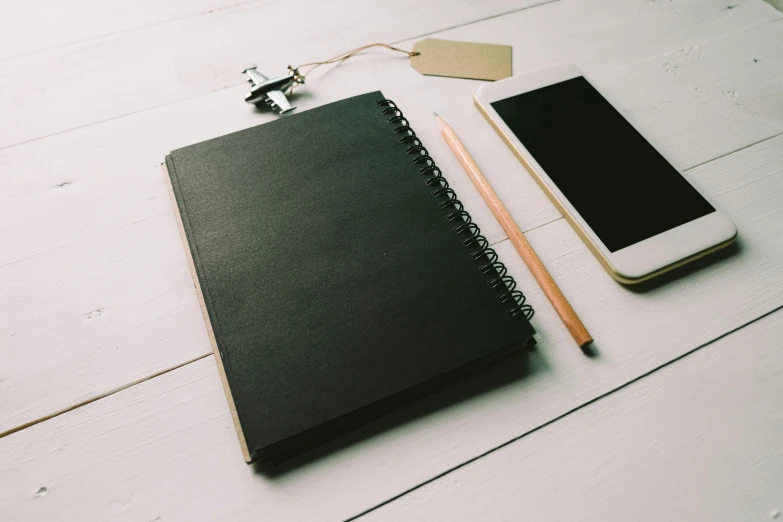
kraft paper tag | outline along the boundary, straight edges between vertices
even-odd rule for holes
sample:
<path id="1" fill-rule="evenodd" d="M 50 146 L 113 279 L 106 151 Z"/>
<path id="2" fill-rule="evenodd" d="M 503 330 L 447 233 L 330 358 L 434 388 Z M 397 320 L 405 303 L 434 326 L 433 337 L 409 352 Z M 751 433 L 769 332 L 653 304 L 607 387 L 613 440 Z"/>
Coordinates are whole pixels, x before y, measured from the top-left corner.
<path id="1" fill-rule="evenodd" d="M 415 43 L 412 50 L 421 54 L 411 57 L 411 66 L 422 74 L 440 76 L 485 80 L 499 80 L 512 76 L 512 46 L 443 40 L 429 38 Z"/>

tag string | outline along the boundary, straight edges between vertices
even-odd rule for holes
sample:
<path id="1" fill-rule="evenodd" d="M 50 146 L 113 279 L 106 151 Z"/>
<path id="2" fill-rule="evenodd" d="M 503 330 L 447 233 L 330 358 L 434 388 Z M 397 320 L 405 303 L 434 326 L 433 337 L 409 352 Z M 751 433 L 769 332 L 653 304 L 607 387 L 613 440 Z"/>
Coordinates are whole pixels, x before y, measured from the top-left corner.
<path id="1" fill-rule="evenodd" d="M 415 51 L 408 51 L 394 47 L 384 43 L 373 43 L 346 52 L 324 61 L 306 63 L 294 68 L 289 66 L 289 70 L 297 71 L 301 68 L 310 67 L 307 71 L 300 75 L 302 82 L 294 82 L 288 93 L 292 93 L 296 85 L 303 83 L 307 75 L 317 68 L 323 65 L 335 64 L 340 63 L 362 52 L 374 47 L 382 47 L 392 51 L 399 52 L 411 57 L 420 55 L 420 53 Z"/>

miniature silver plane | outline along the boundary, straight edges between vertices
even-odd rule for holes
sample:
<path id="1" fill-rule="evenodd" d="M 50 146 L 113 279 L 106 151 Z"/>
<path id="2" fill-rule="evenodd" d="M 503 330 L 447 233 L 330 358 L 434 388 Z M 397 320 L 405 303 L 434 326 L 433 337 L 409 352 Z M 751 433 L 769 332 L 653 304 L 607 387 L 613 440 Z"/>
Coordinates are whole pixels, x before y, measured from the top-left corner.
<path id="1" fill-rule="evenodd" d="M 284 92 L 295 84 L 304 84 L 304 78 L 298 70 L 289 66 L 289 70 L 286 75 L 270 79 L 257 71 L 256 66 L 250 66 L 242 72 L 248 76 L 248 80 L 252 85 L 250 92 L 245 96 L 245 101 L 260 107 L 260 103 L 264 103 L 281 114 L 288 112 L 296 108 L 291 106 Z"/>

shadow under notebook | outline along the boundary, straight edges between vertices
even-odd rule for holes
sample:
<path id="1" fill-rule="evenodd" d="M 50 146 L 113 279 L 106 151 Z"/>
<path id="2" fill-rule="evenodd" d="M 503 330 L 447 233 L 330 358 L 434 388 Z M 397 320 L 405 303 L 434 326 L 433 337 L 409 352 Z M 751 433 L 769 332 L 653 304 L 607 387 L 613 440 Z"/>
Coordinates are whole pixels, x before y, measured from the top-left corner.
<path id="1" fill-rule="evenodd" d="M 354 428 L 341 427 L 335 430 L 328 439 L 321 438 L 310 447 L 295 453 L 283 454 L 272 460 L 252 462 L 254 471 L 270 479 L 282 476 L 290 472 L 303 469 L 319 460 L 348 449 L 371 439 L 376 436 L 398 429 L 434 413 L 447 410 L 463 402 L 500 389 L 519 381 L 536 373 L 547 372 L 551 369 L 540 351 L 533 346 L 492 362 L 486 367 L 476 372 L 444 384 L 437 389 L 426 393 L 405 404 L 390 405 L 388 410 L 382 415 Z"/>

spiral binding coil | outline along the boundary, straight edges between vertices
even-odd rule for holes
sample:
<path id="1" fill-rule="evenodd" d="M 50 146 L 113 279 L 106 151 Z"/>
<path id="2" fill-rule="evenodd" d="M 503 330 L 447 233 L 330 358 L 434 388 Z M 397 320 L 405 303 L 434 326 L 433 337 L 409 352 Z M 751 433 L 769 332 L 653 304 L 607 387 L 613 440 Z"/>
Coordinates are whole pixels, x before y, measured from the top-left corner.
<path id="1" fill-rule="evenodd" d="M 498 260 L 498 255 L 495 250 L 489 247 L 489 243 L 459 200 L 454 190 L 450 188 L 440 169 L 436 165 L 400 110 L 393 101 L 386 99 L 375 102 L 380 107 L 385 107 L 381 113 L 390 117 L 386 119 L 389 124 L 396 125 L 392 132 L 403 135 L 397 140 L 403 144 L 407 144 L 406 153 L 415 156 L 411 162 L 421 166 L 418 173 L 425 178 L 424 184 L 429 187 L 435 187 L 431 194 L 436 198 L 446 198 L 439 204 L 443 210 L 451 206 L 454 210 L 446 216 L 449 221 L 462 221 L 455 228 L 456 234 L 467 234 L 468 236 L 462 243 L 467 247 L 477 248 L 471 255 L 474 260 L 486 260 L 486 263 L 479 266 L 479 270 L 485 274 L 493 270 L 498 274 L 487 282 L 492 289 L 505 288 L 507 291 L 496 296 L 503 303 L 514 303 L 507 313 L 511 317 L 523 316 L 530 320 L 534 314 L 534 310 L 526 301 L 524 294 L 516 288 L 516 281 L 507 274 L 507 269 L 503 263 Z"/>

